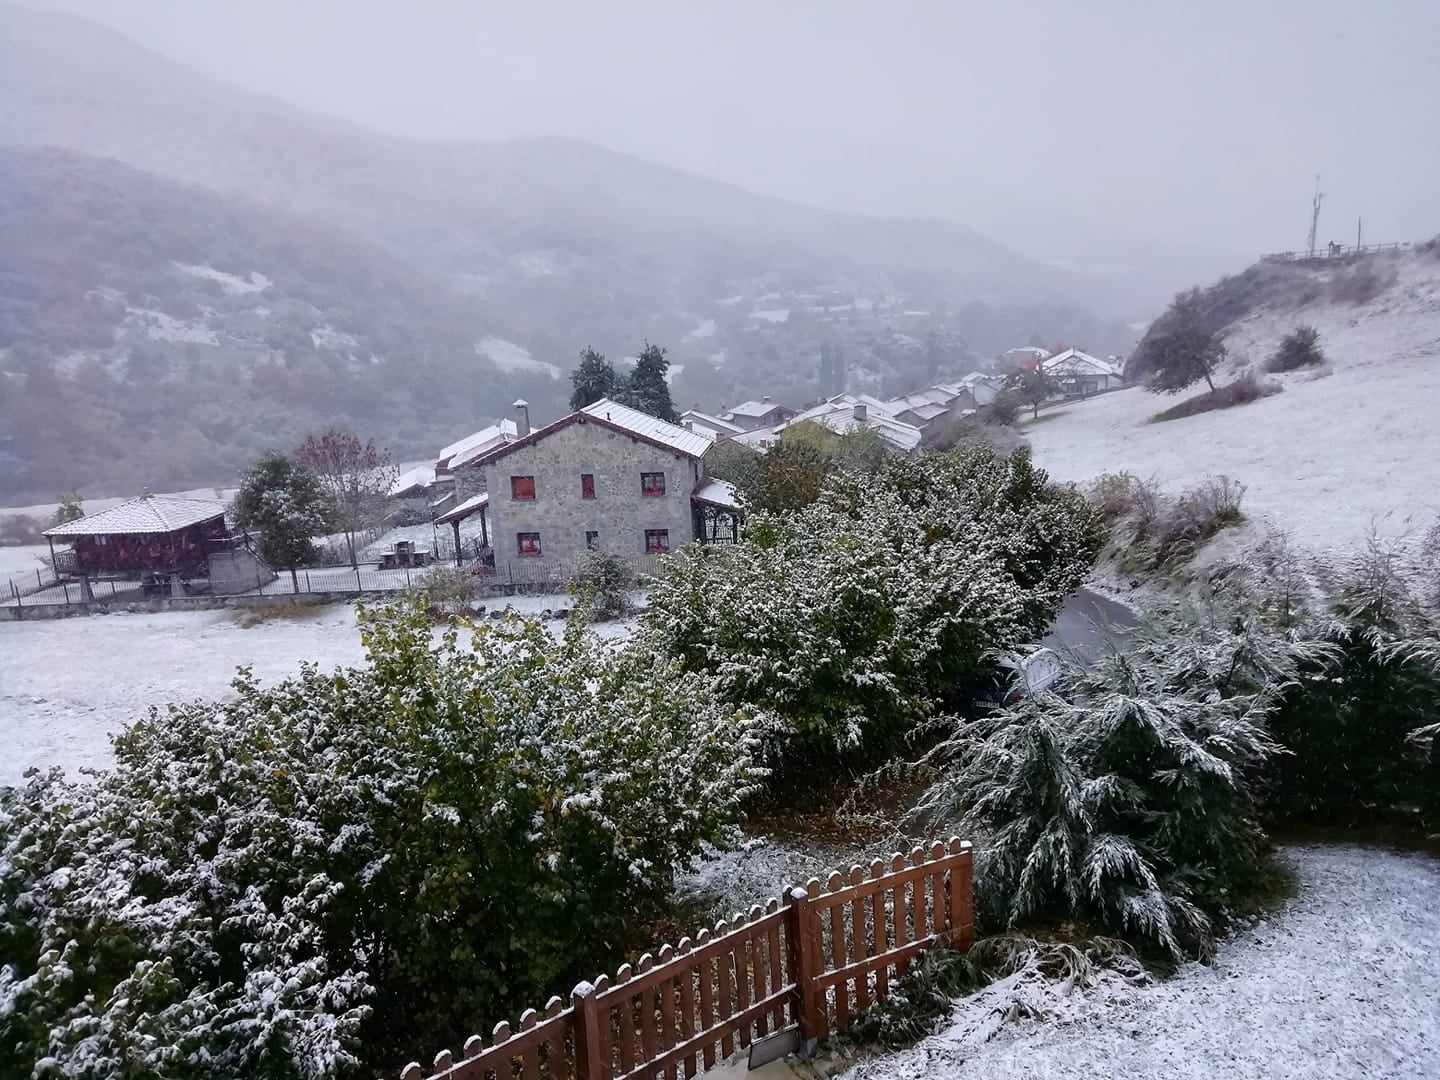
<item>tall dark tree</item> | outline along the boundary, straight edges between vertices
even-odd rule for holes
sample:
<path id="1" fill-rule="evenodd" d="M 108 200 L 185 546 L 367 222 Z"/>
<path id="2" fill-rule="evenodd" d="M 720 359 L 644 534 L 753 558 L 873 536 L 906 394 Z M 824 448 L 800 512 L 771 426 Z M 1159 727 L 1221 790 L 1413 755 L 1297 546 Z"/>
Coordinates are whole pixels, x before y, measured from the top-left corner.
<path id="1" fill-rule="evenodd" d="M 679 415 L 672 402 L 666 377 L 669 366 L 666 349 L 647 341 L 620 397 L 623 403 L 657 418 L 674 423 L 679 423 Z"/>
<path id="2" fill-rule="evenodd" d="M 387 499 L 397 473 L 388 451 L 378 448 L 373 441 L 362 442 L 354 433 L 339 427 L 331 427 L 322 432 L 309 434 L 295 452 L 295 461 L 311 472 L 329 495 L 333 510 L 333 525 L 345 535 L 351 567 L 359 566 L 355 538 L 358 532 L 380 524 L 384 518 Z"/>
<path id="3" fill-rule="evenodd" d="M 319 479 L 307 469 L 283 453 L 271 451 L 263 455 L 242 477 L 233 505 L 236 522 L 240 527 L 259 531 L 258 549 L 261 556 L 270 566 L 289 570 L 294 588 L 298 592 L 297 567 L 313 560 L 315 553 L 313 538 L 327 529 L 332 513 L 331 501 Z"/>
<path id="4" fill-rule="evenodd" d="M 1193 289 L 1177 295 L 1169 309 L 1162 315 L 1146 338 L 1147 351 L 1151 358 L 1152 373 L 1148 388 L 1155 393 L 1177 393 L 1204 379 L 1211 390 L 1215 389 L 1212 376 L 1227 353 L 1220 334 L 1211 327 L 1204 314 L 1200 290 Z"/>
<path id="5" fill-rule="evenodd" d="M 588 346 L 581 352 L 579 365 L 571 374 L 573 390 L 569 401 L 572 412 L 581 409 L 603 398 L 614 397 L 622 391 L 622 381 L 611 363 L 601 354 Z"/>

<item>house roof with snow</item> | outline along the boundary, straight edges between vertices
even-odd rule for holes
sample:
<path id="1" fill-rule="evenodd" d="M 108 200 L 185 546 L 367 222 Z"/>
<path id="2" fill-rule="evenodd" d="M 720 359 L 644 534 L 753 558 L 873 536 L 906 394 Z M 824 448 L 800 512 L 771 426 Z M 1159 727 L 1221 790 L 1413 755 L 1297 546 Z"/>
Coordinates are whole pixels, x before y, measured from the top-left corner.
<path id="1" fill-rule="evenodd" d="M 419 494 L 430 487 L 436 478 L 436 472 L 433 465 L 420 465 L 398 475 L 388 491 L 389 497 L 402 498 Z"/>
<path id="2" fill-rule="evenodd" d="M 1047 371 L 1079 371 L 1118 378 L 1123 378 L 1123 372 L 1117 365 L 1107 360 L 1100 359 L 1077 349 L 1071 348 L 1041 361 L 1041 367 Z"/>
<path id="3" fill-rule="evenodd" d="M 579 423 L 594 423 L 670 451 L 694 458 L 701 458 L 715 442 L 710 436 L 662 420 L 609 399 L 603 398 L 529 434 L 490 449 L 468 463 L 477 466 L 489 464 L 525 447 L 535 444 L 562 428 Z"/>
<path id="4" fill-rule="evenodd" d="M 777 434 L 783 434 L 784 430 L 807 421 L 818 423 L 841 435 L 861 428 L 873 430 L 893 446 L 906 451 L 914 449 L 920 445 L 924 435 L 919 428 L 895 418 L 891 406 L 869 395 L 839 394 L 800 413 L 772 430 Z"/>
<path id="5" fill-rule="evenodd" d="M 455 521 L 463 520 L 489 505 L 489 493 L 482 493 L 463 501 L 435 518 L 435 524 L 449 524 Z"/>
<path id="6" fill-rule="evenodd" d="M 681 414 L 681 422 L 689 421 L 696 425 L 708 428 L 719 434 L 727 435 L 743 433 L 745 429 L 720 417 L 705 413 L 696 408 L 692 408 Z"/>
<path id="7" fill-rule="evenodd" d="M 438 473 L 444 473 L 472 462 L 481 455 L 508 441 L 518 438 L 518 428 L 513 420 L 505 419 L 498 423 L 479 430 L 443 448 L 436 457 L 435 468 Z"/>
<path id="8" fill-rule="evenodd" d="M 722 418 L 729 419 L 736 416 L 755 419 L 759 419 L 777 410 L 793 414 L 796 410 L 768 399 L 746 401 L 728 410 L 722 414 Z"/>
<path id="9" fill-rule="evenodd" d="M 226 504 L 218 501 L 191 499 L 174 496 L 146 494 L 109 509 L 46 530 L 44 535 L 51 538 L 100 535 L 139 534 L 159 534 L 175 532 L 196 524 L 225 516 Z"/>
<path id="10" fill-rule="evenodd" d="M 693 501 L 729 510 L 740 510 L 740 501 L 737 492 L 733 485 L 725 481 L 713 478 L 708 478 L 701 481 L 693 491 L 691 497 Z"/>

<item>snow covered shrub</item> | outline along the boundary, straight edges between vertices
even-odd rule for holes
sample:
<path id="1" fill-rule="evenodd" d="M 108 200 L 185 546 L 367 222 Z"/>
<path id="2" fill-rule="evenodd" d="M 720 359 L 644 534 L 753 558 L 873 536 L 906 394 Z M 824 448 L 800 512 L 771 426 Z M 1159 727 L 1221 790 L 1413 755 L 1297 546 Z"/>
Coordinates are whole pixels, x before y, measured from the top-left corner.
<path id="1" fill-rule="evenodd" d="M 1234 407 L 1252 402 L 1281 392 L 1283 388 L 1276 380 L 1259 379 L 1252 373 L 1246 373 L 1230 382 L 1202 394 L 1186 399 L 1178 404 L 1153 415 L 1148 422 L 1159 423 L 1184 418 L 1208 411 Z"/>
<path id="2" fill-rule="evenodd" d="M 1266 370 L 1273 373 L 1294 371 L 1304 367 L 1317 366 L 1324 363 L 1325 357 L 1319 345 L 1319 333 L 1313 326 L 1301 325 L 1284 337 L 1276 351 L 1265 364 Z"/>
<path id="3" fill-rule="evenodd" d="M 1397 281 L 1399 275 L 1392 257 L 1373 255 L 1364 258 L 1348 270 L 1339 270 L 1331 279 L 1328 287 L 1331 300 L 1338 303 L 1368 304 Z"/>
<path id="4" fill-rule="evenodd" d="M 626 590 L 634 578 L 627 570 L 625 563 L 616 556 L 591 551 L 578 565 L 569 582 L 568 590 L 585 608 L 591 620 L 598 621 L 621 618 L 630 611 L 630 605 Z"/>
<path id="5" fill-rule="evenodd" d="M 1110 529 L 1110 547 L 1127 569 L 1157 570 L 1192 557 L 1201 545 L 1220 531 L 1243 521 L 1241 506 L 1246 486 L 1225 476 L 1209 478 L 1173 497 L 1162 492 L 1155 481 L 1143 481 L 1129 473 L 1103 474 L 1086 492 Z"/>
<path id="6" fill-rule="evenodd" d="M 231 702 L 190 704 L 155 713 L 116 739 L 116 767 L 90 783 L 67 782 L 56 772 L 5 794 L 0 816 L 0 1076 L 329 1077 L 393 1074 L 406 1059 L 429 1054 L 614 964 L 640 918 L 668 900 L 674 867 L 722 834 L 751 783 L 749 722 L 717 704 L 705 683 L 662 659 L 604 645 L 575 625 L 558 644 L 537 623 L 512 620 L 478 627 L 469 648 L 450 629 L 436 648 L 427 616 L 410 610 L 363 614 L 367 665 L 327 674 L 307 665 L 297 677 L 263 688 L 242 671 Z"/>
<path id="7" fill-rule="evenodd" d="M 1440 723 L 1440 621 L 1415 597 L 1400 550 L 1371 541 L 1364 549 L 1321 570 L 1331 609 L 1310 629 L 1317 639 L 1330 646 L 1334 654 L 1305 668 L 1303 679 L 1291 689 L 1274 721 L 1275 734 L 1292 753 L 1272 764 L 1268 806 L 1276 817 L 1356 825 L 1400 811 L 1424 810 L 1434 824 L 1440 823 L 1440 758 L 1434 734 Z"/>
<path id="8" fill-rule="evenodd" d="M 414 605 L 425 611 L 436 621 L 450 621 L 470 614 L 472 602 L 476 594 L 476 581 L 466 570 L 455 567 L 435 566 L 427 570 L 413 591 Z"/>
<path id="9" fill-rule="evenodd" d="M 1179 958 L 1209 952 L 1215 922 L 1266 881 L 1266 838 L 1256 818 L 1254 787 L 1260 769 L 1279 749 L 1266 730 L 1266 718 L 1305 654 L 1252 621 L 1215 611 L 1179 610 L 1155 614 L 1132 635 L 1125 652 L 1113 652 L 1070 680 L 1074 701 L 1044 694 L 983 718 L 958 723 L 953 734 L 923 759 L 938 775 L 916 813 L 956 819 L 992 838 L 978 852 L 977 893 L 982 918 L 991 926 L 1079 919 Z"/>
<path id="10" fill-rule="evenodd" d="M 686 549 L 674 555 L 652 591 L 641 635 L 658 654 L 676 656 L 686 669 L 710 674 L 723 701 L 754 706 L 772 718 L 765 734 L 767 762 L 782 773 L 861 762 L 886 751 L 937 704 L 958 701 L 987 667 L 987 653 L 1039 636 L 1088 571 L 1103 535 L 1098 520 L 1080 495 L 1052 486 L 1023 454 L 1002 459 L 988 450 L 890 460 L 874 476 L 835 475 L 815 503 L 787 516 L 755 515 L 743 543 L 731 547 Z"/>

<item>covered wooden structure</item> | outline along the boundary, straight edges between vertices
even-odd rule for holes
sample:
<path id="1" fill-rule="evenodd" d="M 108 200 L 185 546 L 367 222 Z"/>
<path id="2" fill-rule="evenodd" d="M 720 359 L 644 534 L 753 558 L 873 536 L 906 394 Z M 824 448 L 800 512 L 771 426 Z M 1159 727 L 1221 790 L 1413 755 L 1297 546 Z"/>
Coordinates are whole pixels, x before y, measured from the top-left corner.
<path id="1" fill-rule="evenodd" d="M 462 522 L 476 513 L 480 513 L 481 532 L 480 555 L 489 550 L 488 516 L 489 498 L 488 493 L 481 493 L 465 500 L 433 519 L 436 526 L 449 524 L 453 530 L 456 564 L 460 565 L 463 560 L 463 551 L 460 527 Z"/>
<path id="2" fill-rule="evenodd" d="M 743 512 L 737 493 L 731 483 L 713 478 L 703 480 L 692 493 L 691 499 L 695 538 L 702 544 L 731 544 L 738 543 Z"/>
<path id="3" fill-rule="evenodd" d="M 78 578 L 84 591 L 94 580 L 139 580 L 151 588 L 178 591 L 180 582 L 209 577 L 212 557 L 246 545 L 244 536 L 233 534 L 225 522 L 225 503 L 149 493 L 120 505 L 46 530 L 56 575 Z M 56 550 L 56 542 L 69 543 L 69 550 Z"/>

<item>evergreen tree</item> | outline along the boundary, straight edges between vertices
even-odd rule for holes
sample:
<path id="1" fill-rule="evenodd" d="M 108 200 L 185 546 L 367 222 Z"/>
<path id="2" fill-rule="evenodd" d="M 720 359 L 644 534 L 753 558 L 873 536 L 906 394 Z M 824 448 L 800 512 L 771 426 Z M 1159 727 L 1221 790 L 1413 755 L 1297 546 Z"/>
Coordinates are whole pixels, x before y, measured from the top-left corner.
<path id="1" fill-rule="evenodd" d="M 666 376 L 669 365 L 665 349 L 647 341 L 619 399 L 622 403 L 654 417 L 674 423 L 679 423 L 679 415 L 672 402 Z"/>
<path id="2" fill-rule="evenodd" d="M 621 392 L 622 382 L 612 364 L 588 345 L 581 353 L 579 365 L 571 374 L 573 389 L 570 401 L 571 411 L 577 411 L 603 398 L 614 397 Z"/>
<path id="3" fill-rule="evenodd" d="M 1204 379 L 1211 391 L 1215 389 L 1213 374 L 1225 356 L 1226 350 L 1220 335 L 1210 327 L 1201 309 L 1201 293 L 1197 288 L 1177 295 L 1171 306 L 1161 317 L 1146 339 L 1153 369 L 1149 389 L 1158 393 L 1177 393 Z"/>
<path id="4" fill-rule="evenodd" d="M 313 537 L 326 529 L 332 512 L 332 503 L 320 481 L 313 473 L 279 451 L 269 451 L 243 475 L 233 506 L 236 522 L 241 528 L 259 530 L 258 550 L 262 558 L 272 566 L 289 570 L 294 588 L 298 592 L 297 567 L 314 559 Z"/>
<path id="5" fill-rule="evenodd" d="M 78 491 L 73 489 L 59 496 L 59 504 L 51 519 L 51 527 L 56 527 L 84 517 L 83 501 Z"/>

